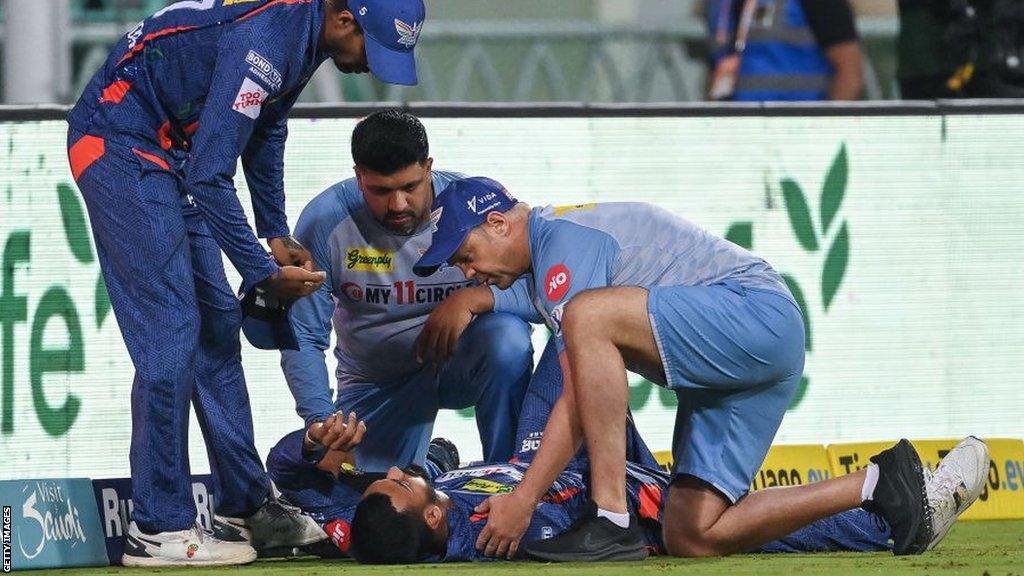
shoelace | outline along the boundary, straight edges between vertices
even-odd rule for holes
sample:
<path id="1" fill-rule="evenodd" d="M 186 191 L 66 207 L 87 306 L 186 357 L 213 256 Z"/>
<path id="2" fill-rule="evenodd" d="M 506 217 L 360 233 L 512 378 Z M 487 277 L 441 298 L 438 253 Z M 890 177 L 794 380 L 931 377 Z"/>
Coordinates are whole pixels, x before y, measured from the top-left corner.
<path id="1" fill-rule="evenodd" d="M 278 499 L 273 499 L 268 501 L 266 508 L 267 513 L 271 516 L 277 518 L 291 518 L 302 513 L 301 509 L 295 506 L 286 503 Z"/>
<path id="2" fill-rule="evenodd" d="M 934 512 L 944 516 L 955 515 L 957 506 L 954 494 L 959 483 L 955 474 L 949 465 L 941 466 L 934 471 L 925 469 L 925 482 L 929 487 L 928 502 Z"/>
<path id="3" fill-rule="evenodd" d="M 205 543 L 207 540 L 214 539 L 213 532 L 204 528 L 198 521 L 194 523 L 192 533 L 193 531 L 196 535 L 195 539 L 200 543 Z"/>

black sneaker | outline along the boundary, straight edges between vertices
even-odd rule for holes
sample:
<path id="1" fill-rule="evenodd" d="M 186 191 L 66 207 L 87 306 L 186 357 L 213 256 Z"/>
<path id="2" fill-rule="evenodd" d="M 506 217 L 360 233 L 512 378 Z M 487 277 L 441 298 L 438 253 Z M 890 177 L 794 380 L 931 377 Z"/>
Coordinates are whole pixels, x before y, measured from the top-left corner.
<path id="1" fill-rule="evenodd" d="M 631 515 L 629 528 L 621 528 L 606 518 L 597 516 L 597 505 L 589 500 L 582 510 L 582 515 L 568 530 L 553 538 L 532 542 L 526 546 L 526 554 L 536 560 L 558 562 L 629 561 L 644 560 L 648 555 L 648 550 L 635 516 Z"/>
<path id="2" fill-rule="evenodd" d="M 926 550 L 933 536 L 931 508 L 928 504 L 924 470 L 918 454 L 909 441 L 902 439 L 893 447 L 882 452 L 870 459 L 879 466 L 879 478 L 872 499 L 862 503 L 863 508 L 884 518 L 890 526 L 894 545 L 893 551 L 895 555 L 920 554 Z"/>
<path id="3" fill-rule="evenodd" d="M 460 459 L 459 453 L 457 447 L 450 441 L 442 437 L 438 437 L 431 440 L 428 447 L 427 459 L 437 465 L 443 474 L 459 467 Z"/>

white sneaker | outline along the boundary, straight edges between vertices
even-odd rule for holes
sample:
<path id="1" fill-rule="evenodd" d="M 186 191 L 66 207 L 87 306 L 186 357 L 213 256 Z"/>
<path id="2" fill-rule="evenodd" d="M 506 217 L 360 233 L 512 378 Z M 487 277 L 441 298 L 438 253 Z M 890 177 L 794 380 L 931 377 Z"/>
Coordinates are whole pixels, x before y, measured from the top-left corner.
<path id="1" fill-rule="evenodd" d="M 927 547 L 927 551 L 935 548 L 945 537 L 959 516 L 972 504 L 976 501 L 984 489 L 988 476 L 990 459 L 987 447 L 981 440 L 973 436 L 969 436 L 957 444 L 941 461 L 934 471 L 925 470 L 925 484 L 928 503 L 932 510 L 932 522 L 933 536 Z"/>
<path id="2" fill-rule="evenodd" d="M 173 566 L 213 566 L 246 564 L 255 561 L 257 557 L 256 551 L 246 543 L 230 543 L 219 540 L 196 524 L 187 530 L 160 533 L 151 535 L 143 533 L 138 527 L 136 523 L 132 521 L 125 539 L 125 548 L 122 560 L 123 566 L 150 567 Z"/>
<path id="3" fill-rule="evenodd" d="M 214 533 L 232 541 L 248 541 L 256 550 L 264 550 L 270 548 L 304 546 L 326 539 L 327 535 L 317 522 L 296 507 L 289 505 L 272 496 L 252 515 L 245 518 L 229 517 L 216 515 Z"/>

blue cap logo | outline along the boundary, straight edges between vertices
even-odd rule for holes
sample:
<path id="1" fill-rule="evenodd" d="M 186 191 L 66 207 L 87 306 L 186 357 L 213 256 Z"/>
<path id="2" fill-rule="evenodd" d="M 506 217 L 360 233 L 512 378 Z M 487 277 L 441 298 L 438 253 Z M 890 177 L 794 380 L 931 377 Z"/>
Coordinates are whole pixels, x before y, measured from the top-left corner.
<path id="1" fill-rule="evenodd" d="M 413 47 L 417 44 L 420 33 L 422 29 L 422 22 L 417 22 L 410 26 L 410 25 L 396 18 L 394 21 L 396 29 L 399 35 L 398 43 L 409 47 Z"/>
<path id="2" fill-rule="evenodd" d="M 431 212 L 431 219 L 432 233 L 436 233 L 438 230 L 438 223 L 443 213 L 444 207 L 439 207 Z"/>
<path id="3" fill-rule="evenodd" d="M 415 85 L 418 81 L 413 50 L 419 39 L 426 16 L 423 0 L 349 0 L 349 6 L 363 31 L 368 65 L 374 76 L 387 83 L 403 85 Z"/>

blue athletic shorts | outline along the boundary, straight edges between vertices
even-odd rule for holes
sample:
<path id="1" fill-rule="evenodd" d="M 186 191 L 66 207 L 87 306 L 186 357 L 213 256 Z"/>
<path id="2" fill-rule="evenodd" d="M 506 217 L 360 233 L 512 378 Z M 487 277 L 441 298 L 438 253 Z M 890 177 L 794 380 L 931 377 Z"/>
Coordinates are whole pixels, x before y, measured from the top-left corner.
<path id="1" fill-rule="evenodd" d="M 804 359 L 804 329 L 801 315 L 796 305 L 783 295 L 766 290 L 746 288 L 733 280 L 707 286 L 670 286 L 649 288 L 648 312 L 669 388 L 675 391 L 679 401 L 673 441 L 674 475 L 692 475 L 711 484 L 734 503 L 746 493 L 772 442 L 802 374 Z"/>

